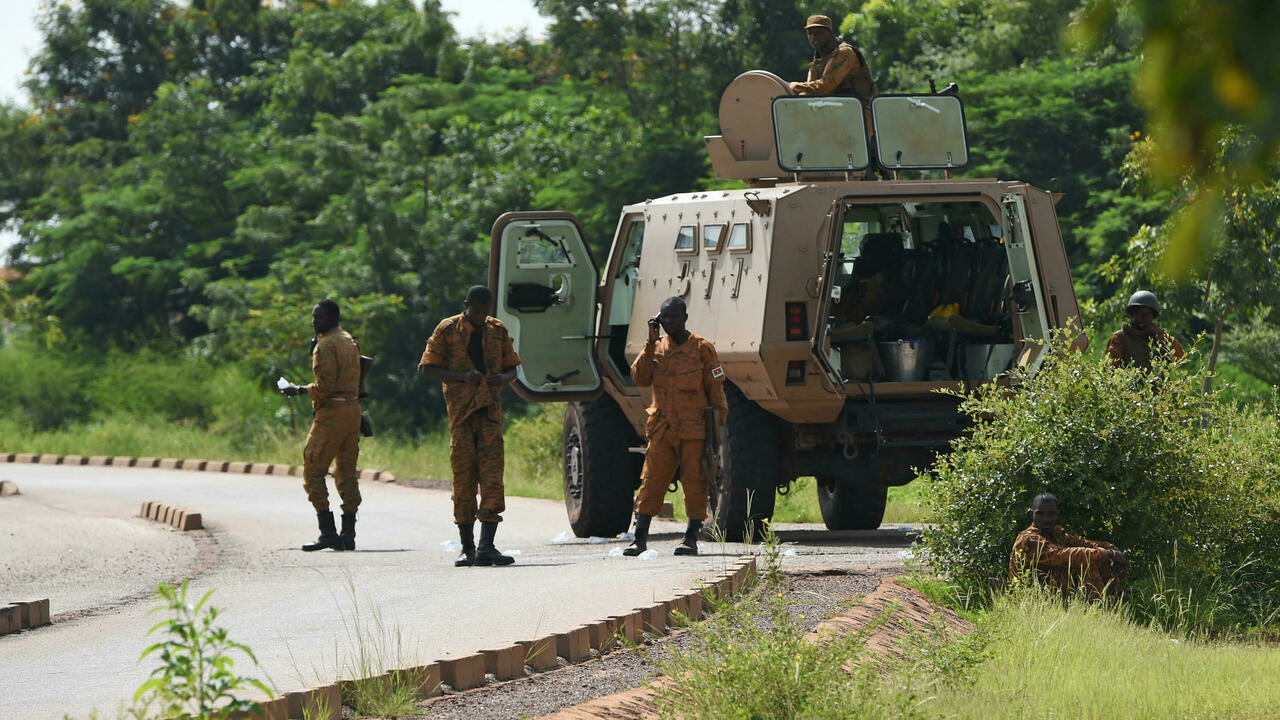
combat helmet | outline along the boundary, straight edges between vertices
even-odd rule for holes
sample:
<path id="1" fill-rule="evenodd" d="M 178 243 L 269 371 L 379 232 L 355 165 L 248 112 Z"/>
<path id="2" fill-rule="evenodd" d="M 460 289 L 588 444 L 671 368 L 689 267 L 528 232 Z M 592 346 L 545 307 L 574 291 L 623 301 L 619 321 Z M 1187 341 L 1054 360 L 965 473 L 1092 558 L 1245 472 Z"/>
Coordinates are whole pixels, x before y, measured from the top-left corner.
<path id="1" fill-rule="evenodd" d="M 1159 305 L 1156 296 L 1151 291 L 1141 290 L 1134 293 L 1129 300 L 1125 310 L 1128 315 L 1135 307 L 1145 307 L 1150 309 L 1158 316 L 1160 312 Z"/>

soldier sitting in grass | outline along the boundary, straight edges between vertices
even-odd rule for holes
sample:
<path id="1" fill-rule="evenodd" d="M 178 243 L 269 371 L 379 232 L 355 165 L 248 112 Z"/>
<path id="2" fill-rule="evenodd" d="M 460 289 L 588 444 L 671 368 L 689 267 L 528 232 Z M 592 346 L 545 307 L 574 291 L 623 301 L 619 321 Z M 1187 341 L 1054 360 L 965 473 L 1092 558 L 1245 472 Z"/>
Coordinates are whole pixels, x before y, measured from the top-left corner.
<path id="1" fill-rule="evenodd" d="M 1068 532 L 1059 523 L 1059 501 L 1054 495 L 1045 493 L 1035 496 L 1030 510 L 1033 520 L 1032 524 L 1018 535 L 1010 557 L 1010 573 L 1016 576 L 1032 571 L 1044 585 L 1066 593 L 1082 589 L 1090 599 L 1100 597 L 1103 592 L 1117 596 L 1122 590 L 1121 583 L 1128 575 L 1128 564 L 1123 552 L 1110 543 L 1090 540 Z"/>

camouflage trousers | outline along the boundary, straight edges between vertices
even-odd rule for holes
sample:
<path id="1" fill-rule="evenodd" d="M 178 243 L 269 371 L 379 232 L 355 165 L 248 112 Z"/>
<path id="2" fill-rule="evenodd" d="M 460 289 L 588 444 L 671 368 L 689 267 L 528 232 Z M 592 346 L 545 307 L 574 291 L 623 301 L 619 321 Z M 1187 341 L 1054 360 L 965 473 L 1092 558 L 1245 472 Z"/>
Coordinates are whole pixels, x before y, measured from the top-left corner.
<path id="1" fill-rule="evenodd" d="M 660 511 L 669 485 L 679 468 L 684 496 L 686 513 L 689 519 L 705 520 L 707 516 L 708 488 L 704 478 L 701 464 L 704 446 L 704 439 L 682 439 L 667 425 L 663 424 L 653 433 L 647 436 L 648 443 L 642 471 L 642 483 L 636 502 L 636 513 L 655 517 Z"/>
<path id="2" fill-rule="evenodd" d="M 361 502 L 361 496 L 359 491 L 357 466 L 359 450 L 359 434 L 361 411 L 359 402 L 353 400 L 317 409 L 304 451 L 303 485 L 309 500 L 318 513 L 329 512 L 329 504 L 326 479 L 330 464 L 337 460 L 334 475 L 337 491 L 342 501 L 342 513 L 355 514 Z"/>
<path id="3" fill-rule="evenodd" d="M 470 525 L 478 518 L 482 522 L 501 522 L 501 514 L 505 509 L 504 484 L 504 448 L 501 420 L 493 417 L 486 408 L 474 412 L 450 429 L 450 459 L 453 476 L 452 497 L 455 523 Z M 481 500 L 477 509 L 477 492 Z"/>

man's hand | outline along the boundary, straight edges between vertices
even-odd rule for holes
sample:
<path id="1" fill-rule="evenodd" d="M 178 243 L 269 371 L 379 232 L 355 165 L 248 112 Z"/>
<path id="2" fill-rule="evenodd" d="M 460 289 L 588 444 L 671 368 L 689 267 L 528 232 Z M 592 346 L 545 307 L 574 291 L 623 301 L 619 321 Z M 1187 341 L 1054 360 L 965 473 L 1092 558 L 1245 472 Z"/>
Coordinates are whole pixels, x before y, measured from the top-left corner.
<path id="1" fill-rule="evenodd" d="M 485 382 L 486 375 L 477 370 L 473 369 L 468 371 L 465 378 L 465 382 L 470 385 L 479 385 Z"/>
<path id="2" fill-rule="evenodd" d="M 659 339 L 660 333 L 660 324 L 655 316 L 654 318 L 648 319 L 648 342 L 655 342 Z"/>
<path id="3" fill-rule="evenodd" d="M 788 83 L 788 86 L 792 93 L 797 93 L 797 89 L 796 87 L 798 83 L 793 81 Z"/>

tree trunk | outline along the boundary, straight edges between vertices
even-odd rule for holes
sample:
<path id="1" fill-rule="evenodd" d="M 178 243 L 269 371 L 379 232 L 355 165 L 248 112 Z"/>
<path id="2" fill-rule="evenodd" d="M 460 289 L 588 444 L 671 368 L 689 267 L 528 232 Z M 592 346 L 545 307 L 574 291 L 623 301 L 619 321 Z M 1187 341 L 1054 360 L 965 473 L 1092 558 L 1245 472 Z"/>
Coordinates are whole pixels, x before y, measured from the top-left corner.
<path id="1" fill-rule="evenodd" d="M 1212 386 L 1213 376 L 1222 342 L 1224 328 L 1225 322 L 1223 317 L 1215 318 L 1213 339 L 1207 367 L 1207 373 L 1204 380 L 1202 392 L 1207 395 L 1210 391 Z"/>

